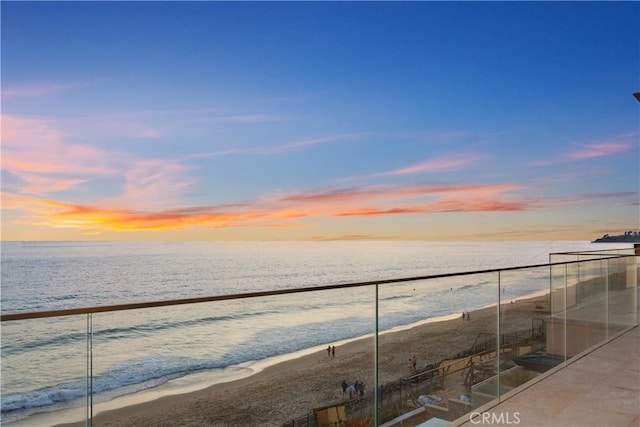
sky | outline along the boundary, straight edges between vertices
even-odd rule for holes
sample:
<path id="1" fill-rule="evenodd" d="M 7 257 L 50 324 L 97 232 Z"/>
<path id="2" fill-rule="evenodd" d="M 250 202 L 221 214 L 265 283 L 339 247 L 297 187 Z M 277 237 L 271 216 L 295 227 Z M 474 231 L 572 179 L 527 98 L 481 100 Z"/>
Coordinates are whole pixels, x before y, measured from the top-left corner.
<path id="1" fill-rule="evenodd" d="M 639 228 L 640 105 L 631 94 L 640 90 L 640 2 L 1 2 L 2 240 L 586 240 Z"/>

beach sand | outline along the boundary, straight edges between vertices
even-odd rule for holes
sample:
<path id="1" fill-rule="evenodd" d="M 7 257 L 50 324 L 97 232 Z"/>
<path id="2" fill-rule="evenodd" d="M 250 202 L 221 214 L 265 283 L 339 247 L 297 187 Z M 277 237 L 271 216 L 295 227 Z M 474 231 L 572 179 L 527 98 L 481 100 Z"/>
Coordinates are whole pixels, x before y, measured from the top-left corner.
<path id="1" fill-rule="evenodd" d="M 328 357 L 326 348 L 305 356 L 279 363 L 249 377 L 227 383 L 217 384 L 201 390 L 178 395 L 167 396 L 148 402 L 103 412 L 94 416 L 94 426 L 254 426 L 278 426 L 311 413 L 313 409 L 346 401 L 341 385 L 343 380 L 352 385 L 356 380 L 365 384 L 365 395 L 374 390 L 374 337 L 366 337 L 336 347 L 335 357 Z M 380 384 L 391 382 L 413 374 L 407 360 L 416 356 L 418 369 L 451 357 L 470 348 L 480 333 L 496 333 L 497 311 L 495 306 L 469 312 L 471 321 L 462 321 L 461 316 L 451 320 L 423 323 L 407 329 L 380 334 L 378 351 Z M 549 295 L 544 295 L 503 304 L 501 333 L 527 330 L 532 327 L 532 318 L 543 318 L 549 311 Z M 65 426 L 81 427 L 85 423 L 65 424 Z"/>

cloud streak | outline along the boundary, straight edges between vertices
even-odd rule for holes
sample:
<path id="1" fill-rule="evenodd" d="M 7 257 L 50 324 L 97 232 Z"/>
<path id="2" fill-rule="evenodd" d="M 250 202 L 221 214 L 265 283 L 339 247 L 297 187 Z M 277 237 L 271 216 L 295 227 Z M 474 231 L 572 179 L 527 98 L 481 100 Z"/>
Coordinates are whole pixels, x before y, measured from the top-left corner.
<path id="1" fill-rule="evenodd" d="M 633 150 L 637 145 L 638 134 L 635 132 L 629 132 L 627 133 L 618 135 L 614 138 L 608 141 L 584 144 L 578 144 L 578 148 L 560 155 L 557 159 L 547 160 L 541 160 L 529 163 L 534 166 L 547 166 L 562 163 L 580 161 L 584 161 L 615 156 Z"/>
<path id="2" fill-rule="evenodd" d="M 470 155 L 449 156 L 445 156 L 433 159 L 423 162 L 394 170 L 370 175 L 376 177 L 401 176 L 434 173 L 447 172 L 461 170 L 483 159 L 483 157 L 478 155 L 468 154 Z"/>
<path id="3" fill-rule="evenodd" d="M 47 96 L 53 94 L 65 91 L 74 86 L 69 85 L 53 84 L 40 84 L 38 85 L 15 86 L 13 87 L 3 88 L 1 92 L 1 96 L 8 99 L 15 98 L 27 98 Z"/>
<path id="4" fill-rule="evenodd" d="M 346 133 L 310 139 L 289 143 L 271 146 L 258 146 L 235 149 L 227 149 L 190 155 L 185 157 L 190 159 L 197 158 L 205 158 L 222 156 L 243 154 L 264 155 L 281 153 L 297 151 L 306 147 L 334 143 L 341 141 L 355 139 L 367 135 L 367 133 Z"/>
<path id="5" fill-rule="evenodd" d="M 580 149 L 566 154 L 566 158 L 574 160 L 584 160 L 612 156 L 629 150 L 634 146 L 630 143 L 613 141 L 609 142 L 583 145 Z"/>

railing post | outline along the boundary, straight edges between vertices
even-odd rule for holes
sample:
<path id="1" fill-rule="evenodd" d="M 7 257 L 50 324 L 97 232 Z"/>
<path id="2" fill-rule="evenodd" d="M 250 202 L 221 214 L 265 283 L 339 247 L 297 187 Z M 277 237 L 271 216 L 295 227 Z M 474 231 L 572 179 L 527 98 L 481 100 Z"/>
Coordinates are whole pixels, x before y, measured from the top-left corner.
<path id="1" fill-rule="evenodd" d="M 497 394 L 498 402 L 502 401 L 501 400 L 501 373 L 500 375 L 501 357 L 502 340 L 501 333 L 501 310 L 502 312 L 501 303 L 501 273 L 502 272 L 498 271 L 497 302 L 497 320 L 496 333 L 497 331 L 496 339 L 497 349 L 496 353 L 497 369 Z"/>
<path id="2" fill-rule="evenodd" d="M 605 301 L 606 305 L 605 310 L 606 315 L 605 336 L 605 342 L 609 342 L 609 327 L 610 323 L 609 310 L 609 273 L 610 275 L 609 265 L 610 261 L 606 258 L 605 263 L 606 268 L 605 269 Z M 619 268 L 616 268 L 616 272 L 619 272 Z M 619 259 L 617 261 L 619 264 Z"/>
<path id="3" fill-rule="evenodd" d="M 93 375 L 92 352 L 93 347 L 92 343 L 93 333 L 92 313 L 87 313 L 87 341 L 86 364 L 87 370 L 86 377 L 87 393 L 86 400 L 87 398 L 86 417 L 86 423 L 87 427 L 92 427 L 93 409 Z"/>
<path id="4" fill-rule="evenodd" d="M 379 327 L 379 288 L 377 282 L 375 285 L 375 340 L 374 347 L 375 345 L 374 356 L 375 371 L 374 380 L 374 415 L 374 426 L 378 426 L 378 413 L 379 409 L 378 404 L 379 371 L 379 355 L 378 350 L 379 341 L 378 343 Z"/>
<path id="5" fill-rule="evenodd" d="M 567 326 L 567 321 L 568 309 L 567 305 L 568 303 L 567 299 L 568 295 L 568 264 L 565 264 L 564 296 L 564 300 L 563 331 L 563 343 L 564 349 L 563 348 L 564 363 L 565 367 L 568 359 L 567 350 L 567 341 L 568 337 Z M 575 292 L 576 294 L 576 302 L 577 300 L 577 288 Z"/>

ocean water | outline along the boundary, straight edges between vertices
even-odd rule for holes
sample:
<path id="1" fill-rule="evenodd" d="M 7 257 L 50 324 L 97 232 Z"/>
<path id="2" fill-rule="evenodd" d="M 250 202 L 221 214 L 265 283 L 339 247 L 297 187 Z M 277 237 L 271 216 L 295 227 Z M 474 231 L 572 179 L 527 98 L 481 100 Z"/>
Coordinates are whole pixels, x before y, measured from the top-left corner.
<path id="1" fill-rule="evenodd" d="M 27 420 L 35 414 L 54 413 L 85 404 L 89 386 L 94 391 L 93 402 L 100 403 L 170 386 L 182 390 L 247 376 L 271 362 L 375 332 L 375 288 L 366 287 L 262 298 L 94 314 L 89 322 L 87 315 L 2 323 L 1 349 L 2 424 Z M 549 253 L 614 247 L 583 242 L 253 242 L 231 243 L 193 242 L 178 243 L 120 242 L 2 242 L 1 308 L 3 313 L 26 312 L 173 299 L 359 282 L 547 263 Z M 496 272 L 388 285 L 378 288 L 379 328 L 386 330 L 430 319 L 436 319 L 496 303 L 497 295 L 512 300 L 549 289 L 548 269 L 542 268 L 507 274 L 499 287 Z M 89 343 L 92 355 L 91 364 L 87 360 Z"/>

